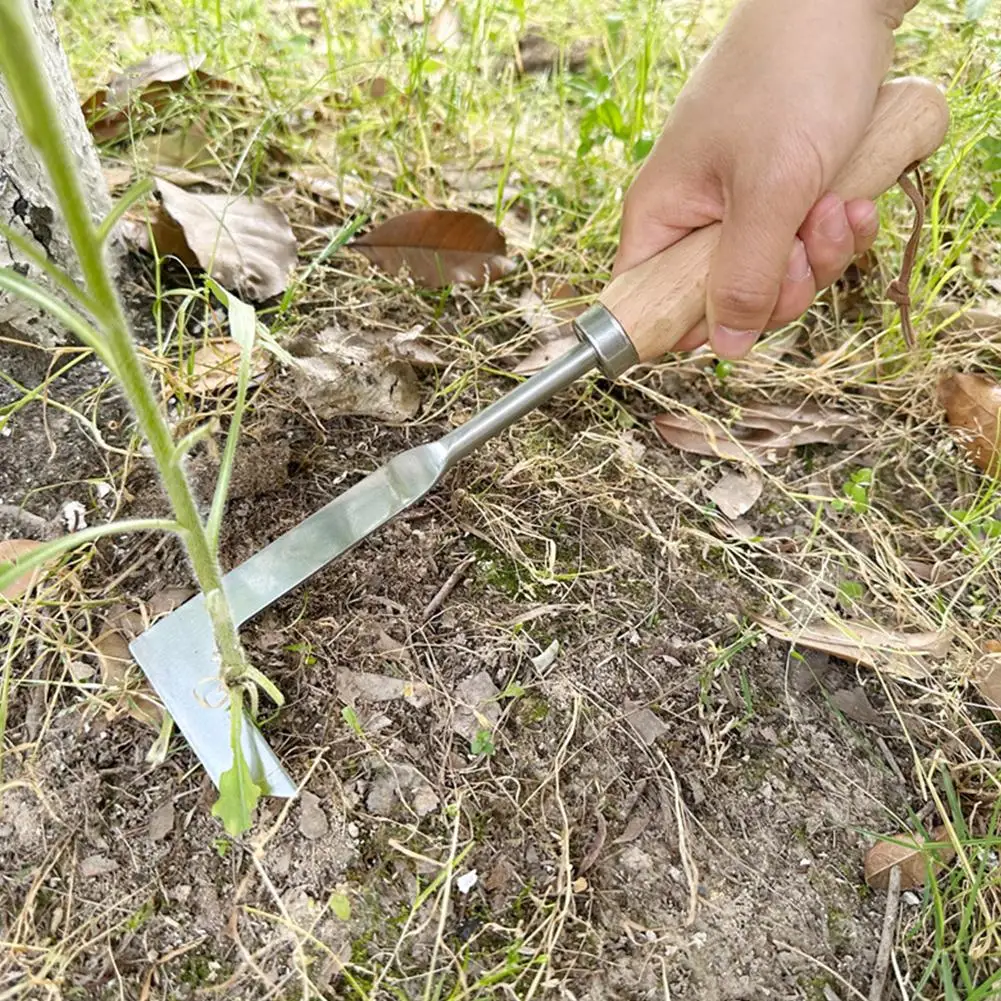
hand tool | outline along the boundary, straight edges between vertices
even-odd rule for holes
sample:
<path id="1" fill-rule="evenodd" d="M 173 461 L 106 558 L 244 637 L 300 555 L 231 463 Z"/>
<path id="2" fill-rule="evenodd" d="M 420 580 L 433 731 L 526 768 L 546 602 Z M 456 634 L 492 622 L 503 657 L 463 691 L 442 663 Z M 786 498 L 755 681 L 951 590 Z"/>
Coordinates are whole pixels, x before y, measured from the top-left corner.
<path id="1" fill-rule="evenodd" d="M 224 576 L 223 586 L 238 625 L 247 621 L 428 493 L 459 460 L 594 369 L 614 380 L 639 363 L 652 363 L 669 351 L 704 315 L 708 270 L 720 234 L 719 222 L 694 231 L 672 247 L 611 281 L 591 308 L 574 321 L 580 344 L 443 438 L 399 454 Z M 150 627 L 130 644 L 131 652 L 215 785 L 232 764 L 228 699 L 221 681 L 212 630 L 202 595 L 196 596 Z M 893 186 L 902 173 L 931 154 L 943 140 L 949 124 L 948 107 L 940 90 L 928 80 L 905 76 L 882 85 L 872 120 L 858 148 L 831 187 L 844 198 L 875 198 Z M 241 729 L 244 755 L 255 781 L 271 796 L 291 797 L 297 787 L 248 715 Z"/>

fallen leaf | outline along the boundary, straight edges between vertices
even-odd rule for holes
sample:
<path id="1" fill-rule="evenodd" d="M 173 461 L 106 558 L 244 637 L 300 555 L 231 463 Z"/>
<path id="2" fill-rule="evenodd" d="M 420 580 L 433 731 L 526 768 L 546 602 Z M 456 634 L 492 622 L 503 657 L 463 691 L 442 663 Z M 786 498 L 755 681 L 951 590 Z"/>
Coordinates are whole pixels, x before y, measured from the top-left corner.
<path id="1" fill-rule="evenodd" d="M 427 38 L 429 48 L 436 49 L 455 50 L 461 43 L 461 23 L 455 7 L 451 3 L 445 2 L 433 17 L 428 25 Z"/>
<path id="2" fill-rule="evenodd" d="M 298 255 L 295 237 L 283 212 L 275 206 L 261 200 L 238 196 L 190 193 L 160 177 L 154 182 L 161 198 L 159 210 L 152 213 L 150 224 L 157 251 L 161 254 L 175 256 L 186 265 L 203 269 L 227 289 L 253 301 L 265 300 L 281 293 L 288 285 Z M 146 228 L 142 227 L 132 236 L 149 251 Z"/>
<path id="3" fill-rule="evenodd" d="M 355 209 L 363 205 L 366 199 L 360 180 L 350 175 L 343 177 L 331 176 L 328 168 L 304 167 L 290 172 L 288 176 L 302 189 L 315 197 L 329 202 L 338 204 L 347 209 Z"/>
<path id="4" fill-rule="evenodd" d="M 190 376 L 183 381 L 186 389 L 200 395 L 208 395 L 236 385 L 238 381 L 241 352 L 241 346 L 231 337 L 207 341 L 192 354 Z M 254 347 L 251 357 L 251 380 L 260 378 L 267 368 L 268 358 L 262 349 Z"/>
<path id="5" fill-rule="evenodd" d="M 369 812 L 377 816 L 392 817 L 397 811 L 398 804 L 407 804 L 421 818 L 437 808 L 439 800 L 430 784 L 416 767 L 406 764 L 394 763 L 385 765 L 370 785 L 366 800 L 366 806 Z"/>
<path id="6" fill-rule="evenodd" d="M 1001 642 L 989 639 L 984 646 L 984 653 L 974 672 L 973 680 L 981 695 L 997 717 L 1001 720 Z"/>
<path id="7" fill-rule="evenodd" d="M 115 139 L 127 133 L 130 128 L 130 105 L 139 102 L 157 112 L 165 106 L 171 95 L 194 76 L 206 59 L 204 54 L 185 55 L 174 53 L 155 53 L 140 62 L 130 66 L 110 80 L 107 86 L 98 90 L 82 103 L 81 109 L 92 133 L 99 141 Z"/>
<path id="8" fill-rule="evenodd" d="M 775 638 L 794 645 L 820 651 L 847 661 L 874 669 L 890 669 L 906 677 L 915 678 L 924 676 L 925 672 L 920 663 L 921 657 L 944 658 L 951 644 L 952 634 L 947 632 L 929 632 L 905 633 L 848 620 L 835 624 L 824 622 L 802 626 L 751 613 L 748 617 Z"/>
<path id="9" fill-rule="evenodd" d="M 20 539 L 0 540 L 0 568 L 5 568 L 4 564 L 10 563 L 16 565 L 19 558 L 39 547 L 42 543 L 32 540 Z M 42 572 L 42 568 L 35 568 L 18 577 L 0 592 L 0 597 L 11 600 L 21 597 L 34 586 Z"/>
<path id="10" fill-rule="evenodd" d="M 129 714 L 139 721 L 159 729 L 163 718 L 163 709 L 156 701 L 141 692 L 129 687 L 129 678 L 134 662 L 128 647 L 128 640 L 119 630 L 109 629 L 101 633 L 93 642 L 102 676 L 103 685 L 120 696 Z"/>
<path id="11" fill-rule="evenodd" d="M 316 840 L 325 836 L 329 830 L 329 824 L 325 813 L 320 805 L 319 797 L 305 789 L 300 796 L 301 802 L 299 830 L 307 839 Z"/>
<path id="12" fill-rule="evenodd" d="M 714 502 L 726 517 L 732 520 L 736 519 L 750 510 L 761 496 L 763 485 L 761 478 L 751 470 L 747 472 L 727 472 L 706 495 Z"/>
<path id="13" fill-rule="evenodd" d="M 797 446 L 816 443 L 832 444 L 840 441 L 852 432 L 855 419 L 846 414 L 823 409 L 813 404 L 804 403 L 796 407 L 760 404 L 742 407 L 731 424 L 709 415 L 661 414 L 654 418 L 654 426 L 664 440 L 680 450 L 727 460 L 746 462 L 753 457 L 762 465 L 769 465 L 786 456 Z"/>
<path id="14" fill-rule="evenodd" d="M 520 72 L 528 74 L 553 72 L 559 69 L 561 61 L 560 48 L 537 32 L 528 32 L 518 42 L 518 52 L 517 63 Z M 563 65 L 571 72 L 577 72 L 586 66 L 592 45 L 587 41 L 579 40 L 572 43 L 562 54 Z"/>
<path id="15" fill-rule="evenodd" d="M 646 746 L 650 746 L 660 737 L 668 731 L 668 727 L 651 709 L 627 702 L 625 706 L 626 712 L 626 719 Z"/>
<path id="16" fill-rule="evenodd" d="M 114 193 L 130 186 L 133 180 L 134 174 L 132 167 L 125 165 L 107 165 L 102 167 L 102 173 L 107 187 L 110 193 Z"/>
<path id="17" fill-rule="evenodd" d="M 540 371 L 554 361 L 560 358 L 580 343 L 575 334 L 566 334 L 538 346 L 528 353 L 512 370 L 515 374 L 524 375 L 530 375 Z"/>
<path id="18" fill-rule="evenodd" d="M 82 860 L 79 867 L 79 871 L 81 878 L 88 879 L 103 875 L 112 873 L 117 871 L 119 867 L 118 863 L 108 857 L 101 855 L 93 855 Z"/>
<path id="19" fill-rule="evenodd" d="M 444 360 L 430 343 L 425 338 L 425 328 L 419 325 L 406 331 L 402 331 L 391 338 L 389 344 L 391 351 L 399 358 L 408 362 L 416 367 L 430 367 L 444 365 Z"/>
<path id="20" fill-rule="evenodd" d="M 453 717 L 452 726 L 454 731 L 471 742 L 480 730 L 493 730 L 500 718 L 499 691 L 487 671 L 481 671 L 457 684 L 454 694 L 458 704 Z"/>
<path id="21" fill-rule="evenodd" d="M 420 407 L 420 390 L 416 374 L 410 364 L 396 355 L 385 337 L 373 336 L 363 331 L 348 331 L 332 324 L 307 338 L 302 336 L 288 344 L 296 395 L 322 419 L 342 415 L 364 415 L 391 422 L 401 422 L 413 417 Z"/>
<path id="22" fill-rule="evenodd" d="M 381 702 L 402 698 L 416 708 L 426 705 L 430 698 L 430 688 L 425 683 L 368 672 L 360 672 L 343 669 L 336 674 L 336 684 L 339 697 L 347 704 L 353 704 L 357 701 Z"/>
<path id="23" fill-rule="evenodd" d="M 611 843 L 613 845 L 626 844 L 636 840 L 646 829 L 652 820 L 652 814 L 645 812 L 637 812 L 630 817 L 621 835 L 614 839 Z"/>
<path id="24" fill-rule="evenodd" d="M 901 889 L 916 889 L 925 886 L 929 867 L 933 874 L 955 855 L 944 828 L 935 828 L 932 839 L 923 839 L 911 834 L 903 834 L 892 837 L 892 840 L 880 841 L 867 851 L 864 858 L 865 883 L 876 889 L 887 889 L 891 870 L 898 865 L 901 873 Z"/>
<path id="25" fill-rule="evenodd" d="M 946 412 L 950 425 L 959 432 L 958 437 L 975 464 L 982 470 L 992 475 L 1001 475 L 1001 385 L 983 375 L 953 373 L 940 379 L 938 386 L 938 397 Z"/>
<path id="26" fill-rule="evenodd" d="M 443 210 L 418 210 L 396 216 L 349 244 L 375 265 L 394 276 L 405 270 L 417 284 L 430 288 L 440 288 L 453 284 L 477 284 L 502 277 L 514 268 L 514 263 L 506 257 L 506 241 L 501 231 L 486 219 L 474 212 Z"/>
<path id="27" fill-rule="evenodd" d="M 149 838 L 153 843 L 164 839 L 173 829 L 175 814 L 173 800 L 169 799 L 153 811 L 149 818 L 148 834 Z"/>
<path id="28" fill-rule="evenodd" d="M 513 368 L 515 374 L 532 375 L 563 355 L 578 344 L 579 340 L 572 328 L 573 320 L 587 309 L 586 305 L 575 301 L 581 297 L 581 293 L 569 283 L 559 282 L 549 289 L 544 299 L 532 290 L 526 290 L 519 298 L 518 305 L 539 344 Z"/>
<path id="29" fill-rule="evenodd" d="M 139 159 L 156 168 L 171 168 L 172 173 L 182 170 L 194 172 L 201 168 L 216 165 L 216 160 L 209 150 L 213 142 L 200 123 L 195 122 L 188 128 L 158 133 L 144 138 L 133 146 Z M 202 174 L 196 174 L 197 177 L 202 178 Z"/>
<path id="30" fill-rule="evenodd" d="M 504 891 L 517 880 L 517 872 L 512 863 L 503 855 L 497 859 L 483 883 L 484 889 L 491 893 Z"/>
<path id="31" fill-rule="evenodd" d="M 865 692 L 862 688 L 857 687 L 853 689 L 840 689 L 832 693 L 830 697 L 831 703 L 848 718 L 856 722 L 867 725 L 876 725 L 882 721 L 882 716 L 870 703 Z"/>

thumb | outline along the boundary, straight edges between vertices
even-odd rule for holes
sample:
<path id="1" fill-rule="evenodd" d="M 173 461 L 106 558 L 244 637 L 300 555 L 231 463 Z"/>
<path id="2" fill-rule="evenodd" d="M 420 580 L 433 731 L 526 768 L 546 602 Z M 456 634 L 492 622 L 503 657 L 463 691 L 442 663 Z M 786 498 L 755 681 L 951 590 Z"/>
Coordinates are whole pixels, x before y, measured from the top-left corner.
<path id="1" fill-rule="evenodd" d="M 706 313 L 711 346 L 717 356 L 727 359 L 740 358 L 749 351 L 769 321 L 777 301 L 797 232 L 810 208 L 809 199 L 802 207 L 789 191 L 778 200 L 759 191 L 746 191 L 731 200 L 723 219 L 720 239 L 708 276 Z"/>

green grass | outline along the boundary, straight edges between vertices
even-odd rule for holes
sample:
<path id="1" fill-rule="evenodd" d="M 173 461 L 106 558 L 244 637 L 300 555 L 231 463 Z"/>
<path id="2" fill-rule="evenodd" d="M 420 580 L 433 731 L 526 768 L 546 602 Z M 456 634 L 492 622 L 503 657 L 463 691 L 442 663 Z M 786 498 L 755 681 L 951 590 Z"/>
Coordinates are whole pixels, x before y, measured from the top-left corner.
<path id="1" fill-rule="evenodd" d="M 892 705 L 926 712 L 952 731 L 978 732 L 984 739 L 947 762 L 914 757 L 915 800 L 930 800 L 953 826 L 960 862 L 927 889 L 899 935 L 897 967 L 914 1001 L 985 1001 L 1000 989 L 1001 944 L 997 788 L 1001 765 L 996 724 L 969 706 L 961 686 L 979 641 L 997 627 L 1001 536 L 994 531 L 996 490 L 943 447 L 933 397 L 936 376 L 951 366 L 1001 373 L 996 340 L 942 331 L 950 311 L 993 295 L 1001 238 L 999 12 L 992 8 L 980 23 L 966 23 L 961 4 L 925 2 L 900 32 L 897 70 L 931 76 L 946 87 L 954 121 L 947 142 L 928 164 L 930 210 L 914 287 L 921 350 L 904 359 L 896 311 L 887 303 L 857 321 L 844 320 L 828 296 L 813 311 L 805 338 L 814 356 L 850 341 L 833 361 L 812 369 L 792 360 L 716 368 L 714 390 L 722 397 L 812 395 L 856 408 L 860 423 L 874 429 L 867 453 L 828 473 L 842 504 L 812 505 L 813 482 L 768 474 L 775 515 L 806 515 L 813 529 L 795 552 L 783 555 L 755 542 L 726 542 L 713 535 L 703 499 L 651 466 L 622 471 L 607 460 L 620 443 L 622 413 L 676 406 L 657 378 L 626 380 L 625 399 L 597 385 L 581 387 L 578 403 L 593 423 L 584 456 L 546 448 L 551 431 L 545 418 L 530 418 L 511 435 L 532 461 L 519 484 L 534 482 L 540 496 L 573 495 L 637 527 L 651 543 L 673 545 L 631 507 L 631 494 L 645 488 L 676 500 L 678 514 L 669 534 L 698 542 L 702 559 L 774 606 L 789 603 L 797 579 L 830 590 L 830 567 L 850 568 L 852 602 L 902 626 L 955 629 L 958 653 L 945 669 L 920 686 L 883 678 Z M 140 140 L 199 124 L 209 138 L 207 157 L 223 187 L 278 197 L 289 190 L 284 168 L 309 163 L 355 179 L 366 201 L 341 219 L 338 233 L 415 206 L 463 204 L 445 171 L 480 170 L 495 195 L 480 206 L 525 251 L 535 277 L 559 276 L 593 290 L 603 283 L 614 252 L 623 192 L 677 92 L 726 13 L 727 3 L 581 3 L 467 2 L 460 6 L 461 40 L 457 48 L 437 51 L 425 27 L 409 25 L 403 4 L 373 6 L 353 0 L 299 10 L 291 3 L 83 0 L 57 5 L 62 35 L 82 97 L 107 81 L 108 74 L 159 50 L 205 52 L 208 69 L 242 88 L 239 103 L 196 89 L 182 92 L 132 140 L 104 150 L 105 160 L 145 165 Z M 459 360 L 441 373 L 425 415 L 459 417 L 503 391 L 503 347 L 489 336 L 513 328 L 518 307 L 503 285 L 474 303 L 372 277 L 327 232 L 311 238 L 295 292 L 262 316 L 282 338 L 332 297 L 347 311 L 378 308 L 429 321 L 458 316 Z M 527 998 L 554 971 L 566 902 L 536 899 L 518 898 L 518 919 L 496 939 L 449 946 L 420 988 L 427 999 L 503 996 L 496 987 L 509 981 Z M 552 511 L 537 520 L 513 503 L 513 493 L 483 481 L 468 485 L 485 534 L 476 587 L 544 598 L 558 576 L 571 594 L 574 577 L 598 571 L 584 559 L 553 574 L 535 542 L 552 536 Z M 178 367 L 201 294 L 174 290 L 164 269 L 155 268 L 156 348 L 165 371 Z M 359 944 L 352 962 L 353 996 L 375 999 L 374 984 L 401 994 L 415 973 L 377 935 Z M 578 73 L 518 76 L 512 62 L 518 40 L 531 25 L 562 49 L 590 42 L 589 63 Z M 746 629 L 720 641 L 703 675 L 706 699 L 717 672 L 728 672 L 747 710 L 728 727 L 755 725 L 754 682 L 739 661 L 758 634 Z M 877 302 L 897 266 L 911 221 L 908 200 L 897 190 L 883 198 L 878 276 L 867 291 Z M 445 913 L 440 880 L 402 904 L 400 941 Z M 901 561 L 916 552 L 951 569 L 950 587 L 924 585 L 906 574 Z M 707 359 L 680 359 L 661 366 L 665 377 L 703 378 Z M 520 710 L 532 724 L 547 724 L 556 711 L 535 697 Z M 205 981 L 206 961 L 201 950 L 183 962 L 192 983 Z M 380 75 L 393 85 L 390 97 L 371 98 L 364 83 Z M 0 732 L 5 724 L 13 657 L 5 658 Z M 195 419 L 208 403 L 182 399 L 184 415 Z M 30 400 L 27 392 L 0 415 L 0 422 Z M 190 295 L 190 308 L 177 319 L 176 299 Z"/>

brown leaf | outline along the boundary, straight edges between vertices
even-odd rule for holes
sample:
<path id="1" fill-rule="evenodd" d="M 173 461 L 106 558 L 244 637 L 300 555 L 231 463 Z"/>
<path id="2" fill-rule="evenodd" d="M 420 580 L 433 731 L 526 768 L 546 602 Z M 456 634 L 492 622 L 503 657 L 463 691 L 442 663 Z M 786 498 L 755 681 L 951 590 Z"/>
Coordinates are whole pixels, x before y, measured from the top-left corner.
<path id="1" fill-rule="evenodd" d="M 775 638 L 798 646 L 821 651 L 850 662 L 876 669 L 890 670 L 907 677 L 922 677 L 926 673 L 920 665 L 920 658 L 926 656 L 939 659 L 945 657 L 953 636 L 947 632 L 905 633 L 848 620 L 835 624 L 820 622 L 802 627 L 792 623 L 784 623 L 772 618 L 751 614 L 748 617 Z"/>
<path id="2" fill-rule="evenodd" d="M 958 437 L 975 464 L 982 470 L 992 475 L 1001 474 L 1001 387 L 993 380 L 981 375 L 953 373 L 940 379 L 938 386 L 938 397 L 945 409 L 950 425 L 959 432 Z"/>
<path id="3" fill-rule="evenodd" d="M 304 168 L 290 171 L 289 176 L 300 188 L 319 199 L 338 204 L 347 209 L 356 209 L 365 202 L 365 194 L 357 178 L 332 176 L 327 168 Z"/>
<path id="4" fill-rule="evenodd" d="M 990 640 L 984 644 L 984 653 L 980 662 L 974 672 L 973 680 L 981 695 L 997 717 L 1001 720 L 1001 642 Z"/>
<path id="5" fill-rule="evenodd" d="M 129 132 L 129 108 L 135 102 L 140 101 L 156 112 L 164 107 L 172 94 L 186 83 L 198 70 L 206 58 L 202 53 L 189 56 L 173 53 L 155 53 L 146 59 L 127 68 L 109 81 L 107 87 L 99 89 L 82 103 L 81 109 L 92 133 L 99 141 L 115 139 Z"/>
<path id="6" fill-rule="evenodd" d="M 418 210 L 394 217 L 348 245 L 361 253 L 373 264 L 395 276 L 405 269 L 417 284 L 430 288 L 441 288 L 451 284 L 478 284 L 488 280 L 495 280 L 510 272 L 515 265 L 506 256 L 506 242 L 502 233 L 488 220 L 474 212 L 443 210 Z"/>
<path id="7" fill-rule="evenodd" d="M 769 465 L 786 456 L 797 446 L 814 443 L 832 444 L 842 440 L 851 431 L 852 419 L 847 415 L 827 410 L 805 402 L 797 407 L 759 404 L 743 407 L 733 422 L 728 424 L 713 416 L 702 414 L 695 416 L 665 413 L 654 418 L 654 426 L 664 440 L 680 450 L 729 460 L 746 462 L 754 458 L 762 465 Z"/>
<path id="8" fill-rule="evenodd" d="M 134 176 L 132 167 L 124 164 L 117 164 L 102 167 L 102 173 L 109 192 L 114 193 L 131 185 Z"/>
<path id="9" fill-rule="evenodd" d="M 143 139 L 134 145 L 138 158 L 157 168 L 191 171 L 214 165 L 216 161 L 209 151 L 212 143 L 211 138 L 200 123 L 196 122 L 189 127 L 165 132 L 159 132 Z"/>
<path id="10" fill-rule="evenodd" d="M 129 688 L 129 682 L 134 664 L 126 638 L 121 632 L 112 629 L 103 631 L 93 642 L 102 675 L 102 682 L 107 689 L 118 690 L 129 714 L 138 720 L 159 729 L 163 718 L 163 709 L 156 701 L 141 692 Z"/>
<path id="11" fill-rule="evenodd" d="M 546 73 L 558 70 L 561 60 L 560 48 L 537 32 L 529 32 L 518 41 L 518 66 L 521 73 Z M 577 72 L 586 66 L 592 45 L 586 41 L 574 41 L 563 54 L 563 61 L 569 72 Z"/>
<path id="12" fill-rule="evenodd" d="M 761 478 L 752 469 L 747 472 L 727 472 L 707 494 L 725 516 L 733 521 L 750 510 L 761 496 L 763 485 Z"/>
<path id="13" fill-rule="evenodd" d="M 172 255 L 188 266 L 202 268 L 227 289 L 253 301 L 265 300 L 281 293 L 288 285 L 298 255 L 295 237 L 283 212 L 275 206 L 261 200 L 218 194 L 194 194 L 158 177 L 155 182 L 162 200 L 159 211 L 152 214 L 150 224 L 157 253 Z M 130 235 L 142 246 L 150 249 L 143 227 Z"/>
<path id="14" fill-rule="evenodd" d="M 899 866 L 901 873 L 901 889 L 918 889 L 925 885 L 929 866 L 934 873 L 955 855 L 944 828 L 939 827 L 932 831 L 932 839 L 923 839 L 911 834 L 893 835 L 892 840 L 880 841 L 867 851 L 864 858 L 865 883 L 876 889 L 887 889 L 892 868 Z"/>
<path id="15" fill-rule="evenodd" d="M 875 725 L 880 723 L 882 719 L 881 714 L 871 705 L 865 692 L 862 688 L 858 687 L 853 689 L 839 689 L 831 694 L 830 699 L 833 705 L 848 718 L 865 725 Z"/>
<path id="16" fill-rule="evenodd" d="M 17 564 L 18 559 L 43 544 L 38 541 L 23 539 L 0 540 L 0 567 L 8 563 Z M 9 600 L 13 600 L 22 596 L 34 586 L 42 572 L 43 568 L 35 568 L 18 577 L 0 592 L 0 597 Z"/>
<path id="17" fill-rule="evenodd" d="M 174 800 L 168 799 L 153 811 L 149 818 L 148 836 L 151 841 L 156 842 L 164 839 L 173 829 L 175 817 Z"/>
<path id="18" fill-rule="evenodd" d="M 519 307 L 540 344 L 520 361 L 513 370 L 516 374 L 530 375 L 540 370 L 575 347 L 579 341 L 571 326 L 574 319 L 586 310 L 587 306 L 576 301 L 582 294 L 571 284 L 557 281 L 546 293 L 545 299 L 529 289 L 519 297 Z"/>
<path id="19" fill-rule="evenodd" d="M 574 348 L 579 342 L 578 338 L 571 333 L 546 342 L 533 349 L 512 370 L 515 374 L 524 375 L 530 375 L 539 371 Z"/>
<path id="20" fill-rule="evenodd" d="M 240 345 L 230 338 L 224 338 L 207 342 L 196 350 L 191 361 L 191 376 L 184 381 L 185 388 L 200 395 L 208 395 L 236 385 L 238 380 L 241 351 Z M 268 358 L 261 349 L 255 347 L 252 352 L 251 378 L 259 378 L 267 368 Z"/>

